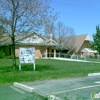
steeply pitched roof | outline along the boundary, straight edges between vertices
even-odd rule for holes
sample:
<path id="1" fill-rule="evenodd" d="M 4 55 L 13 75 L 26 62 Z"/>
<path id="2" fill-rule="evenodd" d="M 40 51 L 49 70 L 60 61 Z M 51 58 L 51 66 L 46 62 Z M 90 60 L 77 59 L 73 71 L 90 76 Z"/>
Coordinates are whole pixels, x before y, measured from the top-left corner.
<path id="1" fill-rule="evenodd" d="M 69 37 L 64 40 L 66 43 L 67 44 L 66 47 L 67 49 L 67 47 L 71 49 L 70 50 L 69 52 L 74 51 L 77 53 L 81 47 L 83 45 L 84 41 L 90 41 L 89 35 L 87 34 L 82 34 L 84 35 L 73 36 Z"/>

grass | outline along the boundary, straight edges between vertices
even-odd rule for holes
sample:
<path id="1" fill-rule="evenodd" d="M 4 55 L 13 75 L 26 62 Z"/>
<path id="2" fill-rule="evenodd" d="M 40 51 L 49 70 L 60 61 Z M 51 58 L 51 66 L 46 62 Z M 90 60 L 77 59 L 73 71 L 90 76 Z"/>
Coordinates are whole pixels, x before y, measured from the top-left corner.
<path id="1" fill-rule="evenodd" d="M 22 65 L 22 71 L 19 71 L 18 68 L 18 58 L 17 61 L 17 68 L 14 70 L 12 67 L 12 59 L 0 59 L 0 85 L 9 84 L 10 84 L 14 82 L 25 82 L 41 80 L 47 80 L 61 78 L 78 77 L 87 76 L 88 74 L 89 73 L 100 72 L 100 62 L 99 64 L 97 63 L 89 63 L 79 62 L 63 61 L 56 60 L 44 59 L 37 59 L 36 62 L 36 71 L 33 71 L 33 65 L 31 64 L 26 64 Z"/>

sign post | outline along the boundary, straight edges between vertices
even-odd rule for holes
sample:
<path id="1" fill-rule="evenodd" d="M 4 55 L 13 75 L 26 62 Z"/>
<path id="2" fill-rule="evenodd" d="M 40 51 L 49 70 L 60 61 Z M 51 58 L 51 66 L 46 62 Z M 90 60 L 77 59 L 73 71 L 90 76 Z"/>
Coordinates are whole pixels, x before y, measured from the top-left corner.
<path id="1" fill-rule="evenodd" d="M 20 52 L 19 59 L 20 61 L 19 66 L 19 70 L 21 70 L 21 64 L 24 63 L 32 63 L 33 64 L 33 68 L 35 72 L 35 55 L 34 51 L 35 53 L 35 48 L 20 48 Z"/>

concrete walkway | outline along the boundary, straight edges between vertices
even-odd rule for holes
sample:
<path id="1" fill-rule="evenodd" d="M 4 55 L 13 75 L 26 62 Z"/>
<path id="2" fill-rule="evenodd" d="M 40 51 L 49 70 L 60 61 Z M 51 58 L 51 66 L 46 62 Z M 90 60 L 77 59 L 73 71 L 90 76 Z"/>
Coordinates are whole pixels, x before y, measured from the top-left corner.
<path id="1" fill-rule="evenodd" d="M 42 58 L 45 59 L 52 59 L 57 60 L 70 61 L 74 61 L 79 62 L 83 62 L 96 63 L 100 63 L 100 62 L 96 62 L 84 60 L 74 59 L 68 58 L 64 58 L 54 57 L 56 58 L 52 57 L 48 57 L 50 58 Z"/>

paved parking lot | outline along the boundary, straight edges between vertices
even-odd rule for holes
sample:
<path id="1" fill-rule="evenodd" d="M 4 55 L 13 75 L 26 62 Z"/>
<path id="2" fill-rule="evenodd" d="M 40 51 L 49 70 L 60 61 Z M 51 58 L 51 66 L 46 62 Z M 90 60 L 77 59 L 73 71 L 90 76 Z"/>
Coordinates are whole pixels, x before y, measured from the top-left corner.
<path id="1" fill-rule="evenodd" d="M 63 100 L 92 100 L 91 97 L 91 93 L 94 92 L 97 94 L 100 92 L 100 76 L 94 76 L 90 77 L 86 77 L 72 78 L 59 79 L 53 80 L 39 81 L 35 82 L 21 83 L 23 84 L 34 88 L 34 93 L 30 93 L 23 90 L 21 90 L 17 88 L 15 88 L 12 84 L 5 86 L 0 86 L 0 100 L 45 100 L 42 97 L 42 96 L 47 98 L 49 96 L 54 96 L 58 98 L 61 98 Z M 41 96 L 38 96 L 39 94 Z M 37 93 L 38 95 L 36 95 Z M 94 98 L 93 100 L 95 100 Z"/>
<path id="2" fill-rule="evenodd" d="M 2 86 L 0 86 L 0 100 L 44 100 L 44 98 L 40 96 L 35 93 L 30 93 L 19 89 L 15 87 L 11 84 L 9 85 L 4 86 L 6 85 Z"/>
<path id="3" fill-rule="evenodd" d="M 55 80 L 43 81 L 33 82 L 27 83 L 23 83 L 27 85 L 35 88 L 35 93 L 40 94 L 40 95 L 48 97 L 49 95 L 53 95 L 63 99 L 66 100 L 91 100 L 91 93 L 94 92 L 98 94 L 100 91 L 100 76 L 94 76 L 90 77 L 85 77 L 75 78 L 59 79 Z"/>

